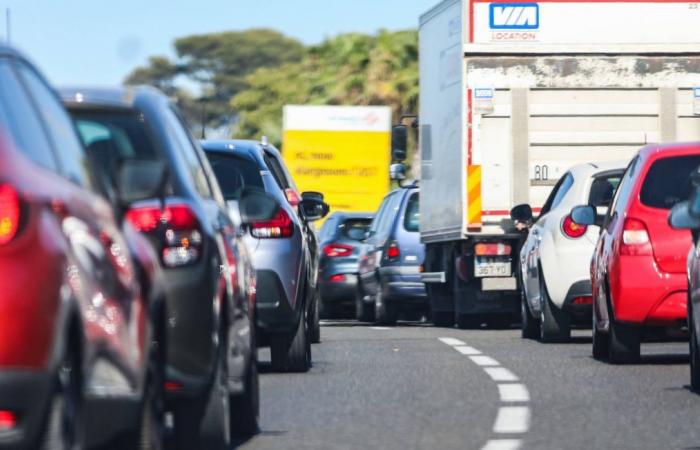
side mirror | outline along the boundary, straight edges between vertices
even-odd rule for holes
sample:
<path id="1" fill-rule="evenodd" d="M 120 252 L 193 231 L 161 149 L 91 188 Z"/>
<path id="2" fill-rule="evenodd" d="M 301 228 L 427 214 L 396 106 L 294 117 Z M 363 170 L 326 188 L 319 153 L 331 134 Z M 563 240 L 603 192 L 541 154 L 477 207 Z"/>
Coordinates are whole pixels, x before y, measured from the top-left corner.
<path id="1" fill-rule="evenodd" d="M 578 225 L 583 225 L 587 226 L 592 225 L 598 225 L 597 220 L 597 215 L 596 208 L 590 205 L 581 205 L 573 208 L 571 212 L 571 218 L 574 223 Z"/>
<path id="2" fill-rule="evenodd" d="M 689 202 L 680 202 L 673 207 L 670 212 L 668 218 L 668 222 L 671 228 L 676 229 L 689 229 L 693 230 L 700 229 L 700 218 L 695 217 L 690 214 L 689 206 Z"/>
<path id="3" fill-rule="evenodd" d="M 329 213 L 330 209 L 329 205 L 323 201 L 323 195 L 319 193 L 302 193 L 302 199 L 298 206 L 299 206 L 299 211 L 303 219 L 307 221 L 316 221 L 321 219 Z"/>
<path id="4" fill-rule="evenodd" d="M 402 163 L 395 163 L 390 166 L 390 179 L 394 181 L 402 181 L 406 179 L 406 166 Z"/>
<path id="5" fill-rule="evenodd" d="M 516 206 L 511 209 L 510 213 L 512 220 L 518 222 L 525 223 L 529 222 L 533 220 L 533 212 L 531 206 L 527 204 L 521 204 Z"/>
<path id="6" fill-rule="evenodd" d="M 165 188 L 167 180 L 167 170 L 165 165 L 162 161 L 147 160 L 127 159 L 122 164 L 118 173 L 118 199 L 122 206 L 127 206 L 135 202 L 155 198 L 162 198 L 165 193 Z"/>
<path id="7" fill-rule="evenodd" d="M 313 199 L 318 200 L 322 202 L 324 201 L 324 195 L 320 192 L 310 191 L 306 191 L 301 194 L 302 201 L 304 199 Z"/>
<path id="8" fill-rule="evenodd" d="M 392 128 L 391 144 L 392 154 L 391 152 L 392 160 L 398 162 L 402 162 L 406 160 L 407 156 L 408 128 L 403 125 L 394 125 Z"/>
<path id="9" fill-rule="evenodd" d="M 254 222 L 264 221 L 272 219 L 278 211 L 280 206 L 274 198 L 263 191 L 253 190 L 245 190 L 237 202 L 239 216 L 241 224 L 250 224 Z"/>

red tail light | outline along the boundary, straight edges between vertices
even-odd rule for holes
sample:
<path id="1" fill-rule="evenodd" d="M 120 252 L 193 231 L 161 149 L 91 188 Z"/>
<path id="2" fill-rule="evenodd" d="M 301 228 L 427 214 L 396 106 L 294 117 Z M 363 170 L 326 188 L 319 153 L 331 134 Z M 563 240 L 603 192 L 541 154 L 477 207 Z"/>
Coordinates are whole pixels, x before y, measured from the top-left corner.
<path id="1" fill-rule="evenodd" d="M 344 282 L 346 279 L 344 274 L 334 274 L 336 275 L 332 275 L 329 279 L 330 282 Z"/>
<path id="2" fill-rule="evenodd" d="M 579 238 L 585 235 L 587 231 L 587 225 L 581 225 L 577 224 L 572 220 L 571 216 L 566 216 L 562 222 L 562 230 L 565 236 L 575 239 Z"/>
<path id="3" fill-rule="evenodd" d="M 157 207 L 143 207 L 130 209 L 126 215 L 127 220 L 138 230 L 145 233 L 156 234 L 163 240 L 162 260 L 165 267 L 179 267 L 191 264 L 197 261 L 201 255 L 202 235 L 196 215 L 188 205 L 181 204 L 169 205 L 162 209 Z"/>
<path id="4" fill-rule="evenodd" d="M 0 245 L 6 244 L 12 240 L 16 235 L 19 229 L 20 207 L 19 196 L 15 189 L 9 185 L 5 184 L 0 184 Z"/>
<path id="5" fill-rule="evenodd" d="M 400 249 L 397 242 L 396 241 L 392 241 L 389 246 L 386 252 L 387 259 L 391 261 L 396 260 L 400 258 Z"/>
<path id="6" fill-rule="evenodd" d="M 14 412 L 7 410 L 0 410 L 0 430 L 4 430 L 13 429 L 17 426 L 17 418 Z"/>
<path id="7" fill-rule="evenodd" d="M 176 392 L 182 389 L 183 385 L 181 383 L 174 381 L 165 381 L 164 384 L 164 388 L 166 392 Z"/>
<path id="8" fill-rule="evenodd" d="M 256 222 L 251 225 L 251 233 L 254 237 L 261 238 L 283 238 L 292 236 L 294 231 L 294 226 L 291 218 L 285 210 L 279 209 L 276 215 L 271 219 L 267 221 Z"/>
<path id="9" fill-rule="evenodd" d="M 346 257 L 351 255 L 353 251 L 353 247 L 349 245 L 337 243 L 332 243 L 326 245 L 323 249 L 324 254 L 329 257 Z"/>
<path id="10" fill-rule="evenodd" d="M 653 254 L 648 232 L 645 224 L 641 220 L 627 218 L 625 221 L 623 229 L 622 243 L 620 246 L 620 255 L 639 256 L 650 256 Z"/>
<path id="11" fill-rule="evenodd" d="M 285 195 L 287 200 L 290 204 L 290 205 L 294 207 L 298 206 L 301 200 L 300 196 L 299 195 L 296 190 L 290 188 L 286 188 L 288 189 L 285 189 Z"/>
<path id="12" fill-rule="evenodd" d="M 512 249 L 510 245 L 501 243 L 480 243 L 475 245 L 475 256 L 507 256 L 511 254 Z"/>
<path id="13" fill-rule="evenodd" d="M 572 305 L 591 305 L 592 303 L 592 296 L 580 296 L 582 297 L 577 297 L 572 300 Z"/>

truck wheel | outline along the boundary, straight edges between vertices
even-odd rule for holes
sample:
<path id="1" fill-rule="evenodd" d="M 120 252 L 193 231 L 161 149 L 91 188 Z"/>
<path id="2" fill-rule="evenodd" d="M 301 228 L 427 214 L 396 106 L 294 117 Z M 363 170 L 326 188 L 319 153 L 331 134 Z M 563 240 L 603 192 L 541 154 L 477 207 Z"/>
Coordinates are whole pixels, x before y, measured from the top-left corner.
<path id="1" fill-rule="evenodd" d="M 444 285 L 427 284 L 426 288 L 428 295 L 432 321 L 435 327 L 447 327 L 452 328 L 455 323 L 455 315 L 454 310 L 444 311 L 445 307 L 449 305 L 449 307 L 454 308 L 454 300 L 451 289 L 448 288 Z M 440 305 L 442 310 L 437 310 L 436 306 Z"/>
<path id="2" fill-rule="evenodd" d="M 364 300 L 364 291 L 359 283 L 356 290 L 355 306 L 356 312 L 356 319 L 361 322 L 374 322 L 374 309 L 373 305 L 368 305 Z"/>
<path id="3" fill-rule="evenodd" d="M 437 311 L 432 311 L 431 315 L 432 319 L 433 325 L 437 327 L 446 327 L 450 328 L 454 327 L 455 321 L 455 315 L 453 312 Z"/>
<path id="4" fill-rule="evenodd" d="M 639 330 L 634 326 L 617 322 L 611 316 L 610 326 L 609 362 L 615 364 L 628 364 L 638 362 L 640 358 L 640 346 L 641 342 Z"/>
<path id="5" fill-rule="evenodd" d="M 571 330 L 570 318 L 566 312 L 554 306 L 548 294 L 545 281 L 540 268 L 540 327 L 540 338 L 541 342 L 565 342 L 570 340 Z"/>
<path id="6" fill-rule="evenodd" d="M 602 360 L 608 356 L 609 352 L 609 334 L 603 333 L 597 329 L 597 316 L 596 309 L 594 303 L 592 314 L 592 354 L 594 359 L 598 360 Z"/>
<path id="7" fill-rule="evenodd" d="M 240 438 L 246 438 L 252 436 L 257 433 L 258 429 L 259 413 L 259 383 L 257 357 L 255 356 L 256 350 L 254 349 L 248 369 L 246 373 L 244 389 L 243 393 L 237 395 L 231 396 L 230 403 L 231 407 L 230 424 L 232 436 Z"/>
<path id="8" fill-rule="evenodd" d="M 280 372 L 306 372 L 310 369 L 311 363 L 311 349 L 308 326 L 306 318 L 302 315 L 299 320 L 296 332 L 292 335 L 285 334 L 273 336 L 271 340 L 271 361 L 273 370 Z"/>
<path id="9" fill-rule="evenodd" d="M 537 339 L 540 335 L 540 324 L 538 320 L 532 316 L 524 293 L 521 293 L 521 337 L 524 339 Z"/>
<path id="10" fill-rule="evenodd" d="M 473 314 L 456 314 L 455 319 L 458 328 L 463 329 L 480 329 L 483 319 L 481 316 Z"/>
<path id="11" fill-rule="evenodd" d="M 393 325 L 396 323 L 398 314 L 397 307 L 395 303 L 384 298 L 380 287 L 375 297 L 375 320 L 378 324 L 387 325 Z"/>

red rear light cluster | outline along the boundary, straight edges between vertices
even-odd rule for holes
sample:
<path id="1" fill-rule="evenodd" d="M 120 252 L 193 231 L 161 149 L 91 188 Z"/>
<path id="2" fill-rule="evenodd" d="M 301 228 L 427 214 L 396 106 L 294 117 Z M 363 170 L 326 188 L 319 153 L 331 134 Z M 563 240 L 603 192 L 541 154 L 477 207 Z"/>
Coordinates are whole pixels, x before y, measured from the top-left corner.
<path id="1" fill-rule="evenodd" d="M 347 279 L 346 278 L 344 274 L 334 274 L 336 275 L 332 275 L 329 279 L 330 282 L 343 282 Z"/>
<path id="2" fill-rule="evenodd" d="M 283 209 L 279 209 L 275 216 L 271 219 L 266 221 L 254 222 L 251 226 L 251 233 L 254 237 L 261 238 L 284 238 L 292 236 L 294 231 L 294 226 L 291 218 L 287 212 Z"/>
<path id="3" fill-rule="evenodd" d="M 640 220 L 628 218 L 625 221 L 623 229 L 622 243 L 620 247 L 620 255 L 637 256 L 650 256 L 653 254 L 650 240 L 646 225 Z"/>
<path id="4" fill-rule="evenodd" d="M 8 184 L 0 184 L 0 245 L 6 244 L 12 240 L 16 235 L 19 229 L 20 209 L 20 205 L 19 196 L 16 190 Z"/>
<path id="5" fill-rule="evenodd" d="M 294 207 L 298 206 L 301 201 L 301 199 L 297 191 L 293 189 L 289 188 L 285 189 L 285 194 L 286 198 L 290 205 Z"/>
<path id="6" fill-rule="evenodd" d="M 0 410 L 0 430 L 7 430 L 16 428 L 17 424 L 17 418 L 15 413 L 11 411 L 7 410 Z"/>
<path id="7" fill-rule="evenodd" d="M 575 239 L 579 238 L 585 235 L 587 231 L 588 226 L 584 225 L 576 224 L 573 220 L 570 215 L 564 218 L 562 222 L 562 230 L 565 236 Z"/>
<path id="8" fill-rule="evenodd" d="M 386 254 L 387 257 L 389 261 L 393 261 L 399 259 L 401 255 L 400 249 L 398 244 L 396 241 L 392 241 L 387 249 Z"/>
<path id="9" fill-rule="evenodd" d="M 474 251 L 476 256 L 507 256 L 511 254 L 512 250 L 511 246 L 507 244 L 499 243 L 479 243 L 475 245 Z"/>
<path id="10" fill-rule="evenodd" d="M 337 243 L 332 243 L 326 245 L 323 249 L 324 254 L 329 257 L 346 257 L 351 255 L 353 251 L 353 247 L 349 245 Z"/>
<path id="11" fill-rule="evenodd" d="M 582 297 L 577 297 L 572 300 L 572 305 L 592 305 L 592 296 L 580 296 Z"/>
<path id="12" fill-rule="evenodd" d="M 126 218 L 135 228 L 144 233 L 157 234 L 163 241 L 162 260 L 166 267 L 179 267 L 188 265 L 197 261 L 200 257 L 203 238 L 196 215 L 189 206 L 182 204 L 169 205 L 164 208 L 154 207 L 141 207 L 133 208 L 127 212 Z"/>

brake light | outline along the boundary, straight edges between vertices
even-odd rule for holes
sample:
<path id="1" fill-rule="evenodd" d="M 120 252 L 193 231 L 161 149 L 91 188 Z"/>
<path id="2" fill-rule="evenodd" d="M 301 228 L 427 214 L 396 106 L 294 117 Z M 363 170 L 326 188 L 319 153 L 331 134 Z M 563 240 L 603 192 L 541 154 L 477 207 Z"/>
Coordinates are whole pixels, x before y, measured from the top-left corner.
<path id="1" fill-rule="evenodd" d="M 627 218 L 625 221 L 623 229 L 622 243 L 620 247 L 620 254 L 632 256 L 651 256 L 653 253 L 646 225 L 640 220 Z"/>
<path id="2" fill-rule="evenodd" d="M 511 254 L 512 249 L 510 245 L 501 243 L 479 243 L 475 245 L 474 251 L 476 256 L 506 256 Z"/>
<path id="3" fill-rule="evenodd" d="M 16 190 L 8 184 L 0 184 L 0 245 L 6 244 L 12 240 L 16 235 L 19 229 L 20 207 L 19 196 Z"/>
<path id="4" fill-rule="evenodd" d="M 162 259 L 164 266 L 169 268 L 185 266 L 196 262 L 199 258 L 203 241 L 198 219 L 190 207 L 183 204 L 169 205 L 162 209 L 157 207 L 141 207 L 133 208 L 127 212 L 126 219 L 138 230 L 145 233 L 156 234 L 163 240 Z"/>
<path id="5" fill-rule="evenodd" d="M 17 418 L 14 412 L 7 410 L 0 410 L 0 430 L 4 430 L 13 429 L 17 426 Z"/>
<path id="6" fill-rule="evenodd" d="M 577 297 L 572 300 L 572 305 L 591 305 L 592 303 L 592 296 L 580 296 L 582 297 Z"/>
<path id="7" fill-rule="evenodd" d="M 346 279 L 344 274 L 334 274 L 336 275 L 332 275 L 329 279 L 330 282 L 344 282 Z"/>
<path id="8" fill-rule="evenodd" d="M 164 384 L 164 388 L 166 392 L 176 392 L 182 389 L 183 387 L 182 383 L 181 383 L 174 381 L 165 381 Z"/>
<path id="9" fill-rule="evenodd" d="M 300 196 L 299 195 L 296 190 L 290 188 L 286 188 L 288 189 L 285 189 L 285 195 L 287 200 L 290 204 L 290 205 L 294 207 L 298 206 L 301 200 Z"/>
<path id="10" fill-rule="evenodd" d="M 397 242 L 396 241 L 392 241 L 389 246 L 386 253 L 387 258 L 391 261 L 396 260 L 400 258 L 400 249 Z"/>
<path id="11" fill-rule="evenodd" d="M 323 249 L 324 254 L 329 257 L 346 257 L 352 255 L 353 247 L 349 245 L 337 243 L 332 243 L 327 245 Z"/>
<path id="12" fill-rule="evenodd" d="M 251 226 L 251 233 L 254 237 L 261 238 L 282 238 L 289 237 L 293 235 L 294 228 L 292 220 L 288 213 L 283 209 L 279 209 L 275 216 L 271 219 L 266 221 L 254 222 Z"/>
<path id="13" fill-rule="evenodd" d="M 564 235 L 570 238 L 576 239 L 584 236 L 587 230 L 588 226 L 584 225 L 576 224 L 569 215 L 564 218 L 561 225 Z"/>

